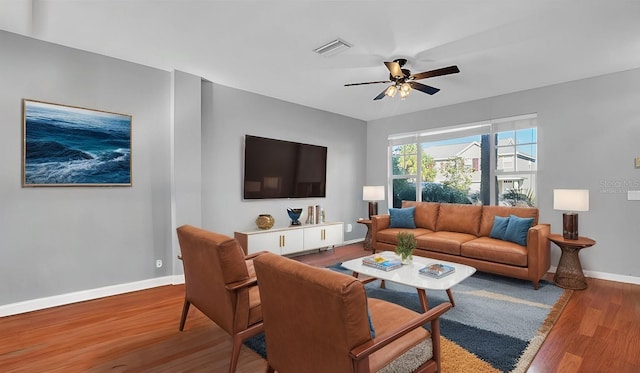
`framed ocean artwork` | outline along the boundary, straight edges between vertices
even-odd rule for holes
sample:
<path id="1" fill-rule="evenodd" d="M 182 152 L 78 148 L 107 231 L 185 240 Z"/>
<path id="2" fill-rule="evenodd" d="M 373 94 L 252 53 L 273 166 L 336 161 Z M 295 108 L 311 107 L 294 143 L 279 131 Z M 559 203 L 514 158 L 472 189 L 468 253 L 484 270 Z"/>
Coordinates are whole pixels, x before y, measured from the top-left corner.
<path id="1" fill-rule="evenodd" d="M 25 99 L 23 99 L 23 178 L 22 183 L 23 187 L 40 186 L 132 186 L 131 150 L 131 134 L 132 116 L 128 115 Z"/>

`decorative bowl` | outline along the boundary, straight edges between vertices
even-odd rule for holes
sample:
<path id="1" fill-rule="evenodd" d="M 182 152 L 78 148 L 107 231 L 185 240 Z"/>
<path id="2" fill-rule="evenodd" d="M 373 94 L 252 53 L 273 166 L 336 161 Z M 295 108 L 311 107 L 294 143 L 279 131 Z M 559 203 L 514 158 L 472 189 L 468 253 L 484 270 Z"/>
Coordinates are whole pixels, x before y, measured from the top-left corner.
<path id="1" fill-rule="evenodd" d="M 274 226 L 275 220 L 270 214 L 261 214 L 257 217 L 256 222 L 256 224 L 258 228 L 266 230 L 271 228 Z"/>

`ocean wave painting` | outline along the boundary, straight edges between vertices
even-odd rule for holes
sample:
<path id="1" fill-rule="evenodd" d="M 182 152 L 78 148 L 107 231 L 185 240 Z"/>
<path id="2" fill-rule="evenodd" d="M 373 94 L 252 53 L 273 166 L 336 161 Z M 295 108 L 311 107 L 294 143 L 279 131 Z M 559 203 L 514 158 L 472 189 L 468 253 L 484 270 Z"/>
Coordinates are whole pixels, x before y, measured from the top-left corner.
<path id="1" fill-rule="evenodd" d="M 76 186 L 111 185 L 131 186 L 131 116 L 29 100 L 23 100 L 24 120 L 24 186 L 57 186 L 72 185 Z"/>

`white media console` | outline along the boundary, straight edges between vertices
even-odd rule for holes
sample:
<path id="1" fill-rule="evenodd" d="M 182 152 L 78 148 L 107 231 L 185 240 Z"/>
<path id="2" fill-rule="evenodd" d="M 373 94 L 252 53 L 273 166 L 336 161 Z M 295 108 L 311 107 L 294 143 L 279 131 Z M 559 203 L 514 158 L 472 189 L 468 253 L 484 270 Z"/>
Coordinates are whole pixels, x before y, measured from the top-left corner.
<path id="1" fill-rule="evenodd" d="M 246 232 L 234 232 L 234 236 L 239 242 L 246 254 L 250 254 L 261 251 L 269 251 L 281 255 L 291 254 L 316 249 L 331 247 L 344 243 L 344 235 L 343 222 L 327 222 L 319 224 L 310 224 L 271 229 Z"/>

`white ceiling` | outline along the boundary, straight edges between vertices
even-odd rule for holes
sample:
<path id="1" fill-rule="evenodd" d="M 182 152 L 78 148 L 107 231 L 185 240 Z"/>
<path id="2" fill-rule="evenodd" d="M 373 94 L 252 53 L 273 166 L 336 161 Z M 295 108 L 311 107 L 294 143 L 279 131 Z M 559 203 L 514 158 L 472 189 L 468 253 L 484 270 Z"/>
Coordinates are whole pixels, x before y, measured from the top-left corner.
<path id="1" fill-rule="evenodd" d="M 9 31 L 170 71 L 175 69 L 197 75 L 216 83 L 364 120 L 381 118 L 619 71 L 640 67 L 640 0 L 510 0 L 320 1 L 108 0 L 1 0 L 0 5 L 0 28 Z M 454 65 L 460 68 L 460 74 L 425 79 L 420 82 L 440 88 L 440 92 L 432 96 L 415 91 L 405 100 L 386 98 L 377 102 L 371 100 L 385 88 L 385 84 L 345 87 L 346 83 L 387 80 L 388 72 L 383 63 L 398 57 L 408 58 L 407 66 L 413 73 Z M 328 57 L 318 55 L 312 50 L 339 37 L 353 45 L 348 51 Z"/>

